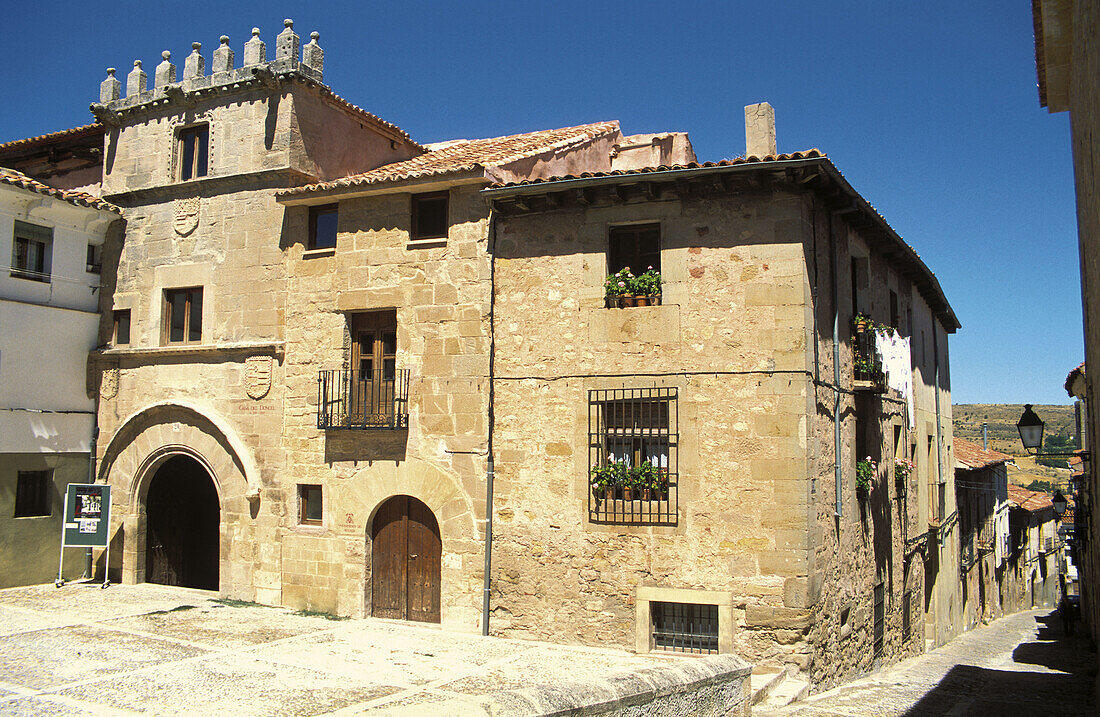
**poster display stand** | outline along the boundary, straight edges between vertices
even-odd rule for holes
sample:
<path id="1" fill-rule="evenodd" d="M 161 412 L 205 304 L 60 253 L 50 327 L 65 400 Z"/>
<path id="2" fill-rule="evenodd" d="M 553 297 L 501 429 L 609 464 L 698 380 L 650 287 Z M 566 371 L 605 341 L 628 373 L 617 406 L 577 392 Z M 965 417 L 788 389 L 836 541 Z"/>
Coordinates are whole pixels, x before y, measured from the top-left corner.
<path id="1" fill-rule="evenodd" d="M 59 569 L 55 586 L 59 588 L 65 584 L 62 573 L 65 548 L 85 548 L 100 547 L 106 549 L 104 560 L 104 580 L 101 587 L 106 589 L 110 584 L 108 577 L 109 553 L 110 497 L 110 486 L 102 484 L 71 484 L 67 485 L 64 510 L 63 531 L 59 560 Z"/>

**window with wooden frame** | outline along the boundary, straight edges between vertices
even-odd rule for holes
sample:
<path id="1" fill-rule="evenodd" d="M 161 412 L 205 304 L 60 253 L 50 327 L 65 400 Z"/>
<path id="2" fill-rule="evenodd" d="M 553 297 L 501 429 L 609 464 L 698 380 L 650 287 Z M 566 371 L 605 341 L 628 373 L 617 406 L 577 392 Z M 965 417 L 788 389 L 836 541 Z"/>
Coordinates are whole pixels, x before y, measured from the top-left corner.
<path id="1" fill-rule="evenodd" d="M 113 310 L 113 320 L 112 343 L 116 345 L 128 345 L 130 342 L 130 333 L 131 313 L 130 309 Z"/>
<path id="2" fill-rule="evenodd" d="M 413 195 L 411 201 L 411 240 L 443 239 L 447 237 L 449 224 L 448 207 L 449 192 L 445 191 Z"/>
<path id="3" fill-rule="evenodd" d="M 651 268 L 657 272 L 661 272 L 660 241 L 660 224 L 645 224 L 640 225 L 614 226 L 609 228 L 607 267 L 609 275 L 628 267 L 634 275 L 639 275 Z"/>
<path id="4" fill-rule="evenodd" d="M 97 274 L 101 273 L 102 256 L 103 244 L 87 244 L 86 267 L 86 272 Z"/>
<path id="5" fill-rule="evenodd" d="M 29 517 L 47 517 L 51 515 L 51 500 L 52 470 L 37 470 L 35 471 L 18 471 L 14 512 L 14 518 Z"/>
<path id="6" fill-rule="evenodd" d="M 661 525 L 676 525 L 678 517 L 678 393 L 676 388 L 654 388 L 593 389 L 589 391 L 589 518 L 594 523 Z"/>
<path id="7" fill-rule="evenodd" d="M 178 134 L 178 177 L 180 181 L 185 181 L 206 176 L 208 171 L 209 139 L 209 125 L 203 124 L 181 129 Z"/>
<path id="8" fill-rule="evenodd" d="M 317 249 L 334 248 L 337 242 L 338 204 L 330 204 L 321 206 L 310 206 L 309 211 L 309 236 L 307 249 L 312 250 Z"/>
<path id="9" fill-rule="evenodd" d="M 50 282 L 51 266 L 52 229 L 16 220 L 14 224 L 12 257 L 10 276 L 19 278 L 45 282 Z"/>
<path id="10" fill-rule="evenodd" d="M 196 344 L 202 341 L 202 311 L 203 291 L 202 287 L 165 290 L 165 308 L 162 339 L 163 344 Z"/>
<path id="11" fill-rule="evenodd" d="M 298 485 L 299 513 L 299 524 L 308 525 L 323 525 L 323 494 L 321 485 Z"/>

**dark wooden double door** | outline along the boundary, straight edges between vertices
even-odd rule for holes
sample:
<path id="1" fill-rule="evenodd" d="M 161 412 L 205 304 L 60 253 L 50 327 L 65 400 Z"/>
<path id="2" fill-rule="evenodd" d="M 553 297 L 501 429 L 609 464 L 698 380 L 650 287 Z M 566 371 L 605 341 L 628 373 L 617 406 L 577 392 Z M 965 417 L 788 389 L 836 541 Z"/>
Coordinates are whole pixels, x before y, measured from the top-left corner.
<path id="1" fill-rule="evenodd" d="M 352 350 L 351 363 L 352 375 L 349 384 L 349 418 L 352 423 L 360 425 L 384 425 L 392 422 L 395 409 L 397 328 L 395 310 L 356 313 L 352 319 Z"/>
<path id="2" fill-rule="evenodd" d="M 396 496 L 389 499 L 379 507 L 372 525 L 372 615 L 376 617 L 440 623 L 441 539 L 438 524 L 431 510 L 423 502 L 408 496 Z"/>
<path id="3" fill-rule="evenodd" d="M 199 463 L 187 456 L 177 456 L 167 460 L 157 471 L 152 479 L 146 499 L 146 582 L 214 590 L 219 590 L 219 574 L 220 510 L 217 492 L 209 475 Z"/>

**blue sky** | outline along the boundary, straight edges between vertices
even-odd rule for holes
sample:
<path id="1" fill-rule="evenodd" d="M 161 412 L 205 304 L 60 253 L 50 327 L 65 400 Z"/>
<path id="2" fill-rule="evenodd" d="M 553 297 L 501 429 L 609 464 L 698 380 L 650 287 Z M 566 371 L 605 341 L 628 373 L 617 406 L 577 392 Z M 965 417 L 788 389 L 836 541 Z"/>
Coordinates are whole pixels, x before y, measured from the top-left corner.
<path id="1" fill-rule="evenodd" d="M 9 6 L 1 38 L 9 59 L 0 116 L 0 142 L 91 122 L 88 108 L 109 65 L 124 75 L 138 58 L 150 74 L 166 48 L 180 67 L 192 41 L 200 41 L 207 59 L 223 33 L 230 37 L 239 62 L 252 26 L 259 26 L 270 50 L 286 16 L 304 40 L 316 29 L 325 52 L 325 80 L 337 93 L 427 142 L 460 137 L 485 137 L 611 119 L 620 119 L 624 133 L 687 130 L 701 160 L 735 157 L 744 151 L 743 105 L 766 100 L 775 107 L 780 151 L 819 147 L 918 252 L 936 274 L 964 327 L 950 341 L 954 402 L 1067 403 L 1063 379 L 1083 358 L 1079 276 L 1068 114 L 1050 115 L 1038 105 L 1030 5 L 1024 1 L 950 2 L 644 2 L 357 2 L 263 3 L 192 0 L 184 4 L 55 2 Z"/>

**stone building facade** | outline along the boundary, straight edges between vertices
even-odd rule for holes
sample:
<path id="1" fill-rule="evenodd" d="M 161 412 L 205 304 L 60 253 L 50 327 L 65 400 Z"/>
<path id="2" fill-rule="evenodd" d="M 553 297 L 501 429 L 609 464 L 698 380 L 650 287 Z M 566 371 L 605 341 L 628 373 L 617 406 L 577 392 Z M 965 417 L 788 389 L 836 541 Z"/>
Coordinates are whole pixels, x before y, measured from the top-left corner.
<path id="1" fill-rule="evenodd" d="M 493 452 L 497 462 L 494 513 L 492 624 L 502 634 L 658 649 L 676 643 L 685 622 L 705 624 L 718 651 L 735 651 L 753 661 L 795 665 L 823 686 L 924 648 L 923 636 L 938 644 L 958 629 L 957 546 L 951 539 L 954 511 L 947 339 L 959 325 L 930 272 L 818 151 L 775 155 L 773 123 L 749 123 L 748 145 L 770 147 L 771 154 L 718 163 L 561 177 L 506 184 L 486 191 L 499 218 L 494 231 Z M 855 374 L 855 313 L 865 313 L 915 339 L 912 411 L 903 394 Z M 663 282 L 658 305 L 612 307 L 605 298 L 605 276 L 618 270 L 619 236 L 640 243 L 637 272 L 658 263 Z M 642 495 L 602 492 L 591 484 L 592 471 L 631 455 L 660 467 L 668 486 Z M 869 496 L 858 495 L 854 483 L 856 462 L 867 453 L 880 463 Z M 899 492 L 892 469 L 894 455 L 915 458 L 918 468 Z"/>
<path id="2" fill-rule="evenodd" d="M 796 666 L 825 686 L 950 638 L 960 620 L 947 338 L 960 326 L 930 270 L 818 150 L 778 155 L 770 106 L 747 108 L 748 152 L 738 160 L 699 164 L 684 132 L 624 135 L 615 122 L 424 146 L 324 87 L 318 37 L 303 47 L 288 21 L 270 62 L 256 30 L 238 67 L 225 37 L 207 70 L 199 46 L 187 57 L 180 79 L 167 52 L 150 82 L 138 62 L 122 84 L 110 70 L 93 111 L 103 129 L 102 193 L 123 209 L 127 233 L 106 246 L 100 348 L 91 356 L 100 428 L 97 477 L 115 487 L 111 573 L 124 579 L 204 587 L 233 598 L 342 614 L 425 620 L 453 628 L 568 642 L 739 653 L 759 662 Z M 608 305 L 603 282 L 623 255 L 661 271 L 662 289 L 631 306 Z M 592 471 L 628 459 L 648 463 L 662 484 L 638 496 L 592 491 Z M 856 463 L 869 455 L 877 464 L 868 492 L 856 490 Z M 888 338 L 899 348 L 889 382 L 874 349 Z M 895 481 L 894 456 L 915 461 L 911 476 Z M 890 331 L 856 330 L 855 315 L 867 315 Z"/>
<path id="3" fill-rule="evenodd" d="M 956 490 L 959 518 L 961 596 L 963 604 L 963 618 L 962 629 L 967 630 L 1012 611 L 1012 602 L 1005 600 L 1015 592 L 1014 584 L 1016 576 L 1015 564 L 1009 559 L 1013 556 L 1010 523 L 1011 503 L 1008 496 L 1007 461 L 1014 460 L 1011 456 L 987 449 L 961 438 L 956 438 L 954 447 L 955 459 Z"/>

